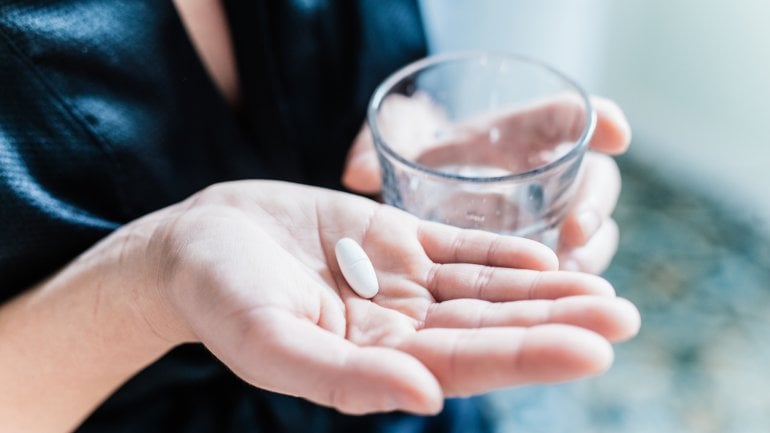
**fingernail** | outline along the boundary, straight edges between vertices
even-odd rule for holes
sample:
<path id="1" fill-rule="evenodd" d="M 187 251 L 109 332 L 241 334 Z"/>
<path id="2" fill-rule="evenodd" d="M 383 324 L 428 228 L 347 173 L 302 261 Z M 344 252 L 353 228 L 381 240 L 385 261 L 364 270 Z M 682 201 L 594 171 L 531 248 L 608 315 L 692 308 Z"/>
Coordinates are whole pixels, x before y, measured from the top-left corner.
<path id="1" fill-rule="evenodd" d="M 585 242 L 587 242 L 596 232 L 599 228 L 601 224 L 601 220 L 599 215 L 596 211 L 592 210 L 587 210 L 579 213 L 577 219 L 578 225 L 580 229 Z"/>
<path id="2" fill-rule="evenodd" d="M 579 272 L 581 270 L 579 264 L 574 260 L 569 259 L 571 260 L 566 260 L 561 262 L 560 265 L 560 270 L 565 271 L 575 272 Z"/>

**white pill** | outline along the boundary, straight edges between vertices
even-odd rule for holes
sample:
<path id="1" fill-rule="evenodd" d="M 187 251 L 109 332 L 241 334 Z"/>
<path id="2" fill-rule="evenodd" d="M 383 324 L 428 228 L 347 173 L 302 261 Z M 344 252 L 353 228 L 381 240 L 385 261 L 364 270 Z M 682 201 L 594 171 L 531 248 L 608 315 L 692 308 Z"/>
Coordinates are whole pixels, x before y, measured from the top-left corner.
<path id="1" fill-rule="evenodd" d="M 360 296 L 368 299 L 373 297 L 378 293 L 379 287 L 375 271 L 370 259 L 360 245 L 352 239 L 348 238 L 342 238 L 335 244 L 335 253 L 341 272 L 352 289 Z"/>

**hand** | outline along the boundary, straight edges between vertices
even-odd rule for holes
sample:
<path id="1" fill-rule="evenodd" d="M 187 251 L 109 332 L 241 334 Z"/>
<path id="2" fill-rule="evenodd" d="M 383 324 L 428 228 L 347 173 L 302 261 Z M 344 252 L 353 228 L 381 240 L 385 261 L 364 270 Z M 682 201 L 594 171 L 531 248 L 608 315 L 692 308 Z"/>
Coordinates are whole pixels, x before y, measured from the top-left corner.
<path id="1" fill-rule="evenodd" d="M 552 251 L 536 242 L 422 221 L 402 211 L 349 194 L 277 182 L 249 181 L 216 185 L 150 218 L 158 225 L 147 250 L 146 258 L 167 312 L 147 318 L 157 333 L 172 341 L 200 341 L 240 377 L 258 387 L 303 398 L 353 414 L 399 409 L 419 413 L 437 413 L 444 397 L 473 394 L 508 386 L 569 380 L 601 372 L 612 363 L 612 350 L 607 341 L 621 341 L 637 333 L 640 315 L 630 302 L 615 297 L 613 288 L 602 278 L 586 274 L 556 271 L 557 261 Z M 352 237 L 365 249 L 375 267 L 381 291 L 371 300 L 360 298 L 347 286 L 334 257 L 334 244 L 341 237 Z"/>
<path id="2" fill-rule="evenodd" d="M 609 264 L 616 251 L 618 242 L 618 227 L 610 215 L 615 207 L 620 190 L 620 175 L 616 164 L 610 156 L 622 153 L 627 149 L 631 135 L 627 120 L 617 105 L 607 99 L 594 97 L 592 102 L 597 113 L 597 126 L 590 143 L 590 151 L 586 154 L 579 180 L 578 191 L 574 206 L 565 219 L 560 244 L 557 251 L 562 269 L 595 273 L 601 273 Z M 353 191 L 368 194 L 376 194 L 381 189 L 379 166 L 369 130 L 366 125 L 357 136 L 351 149 L 343 177 L 344 185 Z M 554 117 L 573 118 L 576 105 L 554 100 L 553 103 L 534 106 L 528 110 L 507 114 L 495 123 L 502 128 L 516 128 L 523 124 L 538 131 L 534 136 L 544 140 L 563 139 L 557 134 L 552 133 Z M 402 129 L 411 134 L 410 139 L 420 142 L 420 131 L 432 130 L 434 124 L 442 122 L 442 114 L 431 106 L 429 101 L 417 97 L 412 100 L 405 98 L 392 101 L 393 110 L 408 114 L 403 117 L 412 122 L 414 127 L 408 126 Z M 471 126 L 469 130 L 478 129 Z"/>

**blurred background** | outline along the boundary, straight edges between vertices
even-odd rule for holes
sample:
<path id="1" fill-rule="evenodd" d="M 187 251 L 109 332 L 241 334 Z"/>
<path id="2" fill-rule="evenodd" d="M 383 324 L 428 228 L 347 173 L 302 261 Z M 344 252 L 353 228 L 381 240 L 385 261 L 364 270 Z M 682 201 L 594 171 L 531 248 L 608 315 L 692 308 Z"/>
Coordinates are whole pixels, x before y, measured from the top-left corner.
<path id="1" fill-rule="evenodd" d="M 617 257 L 605 276 L 616 285 L 619 294 L 639 304 L 644 324 L 638 338 L 618 346 L 615 367 L 605 375 L 585 381 L 549 387 L 523 387 L 490 395 L 488 408 L 500 417 L 499 432 L 770 432 L 770 284 L 770 194 L 765 190 L 770 184 L 770 24 L 770 2 L 763 0 L 675 0 L 454 0 L 420 0 L 432 52 L 471 49 L 492 49 L 526 54 L 553 64 L 593 93 L 614 99 L 626 112 L 635 135 L 630 152 L 618 159 L 625 183 L 616 214 L 622 237 Z"/>

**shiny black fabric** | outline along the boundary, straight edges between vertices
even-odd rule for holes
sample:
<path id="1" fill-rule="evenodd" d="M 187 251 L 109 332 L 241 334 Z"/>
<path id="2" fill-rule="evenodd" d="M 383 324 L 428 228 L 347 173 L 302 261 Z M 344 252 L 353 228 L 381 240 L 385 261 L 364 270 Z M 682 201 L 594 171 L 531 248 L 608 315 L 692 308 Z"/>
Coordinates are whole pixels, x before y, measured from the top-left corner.
<path id="1" fill-rule="evenodd" d="M 378 82 L 398 67 L 424 54 L 424 42 L 416 4 L 411 0 L 368 1 L 295 0 L 279 1 L 226 1 L 242 87 L 242 105 L 236 112 L 225 104 L 201 64 L 170 1 L 131 0 L 0 1 L 0 303 L 47 276 L 123 223 L 182 199 L 211 183 L 242 178 L 274 178 L 338 188 L 345 153 L 364 117 L 365 103 Z M 239 380 L 199 345 L 179 347 L 127 383 L 85 422 L 80 432 L 335 432 L 443 432 L 484 431 L 485 427 L 472 400 L 449 401 L 443 414 L 431 419 L 395 414 L 351 418 L 297 399 L 257 390 Z"/>

